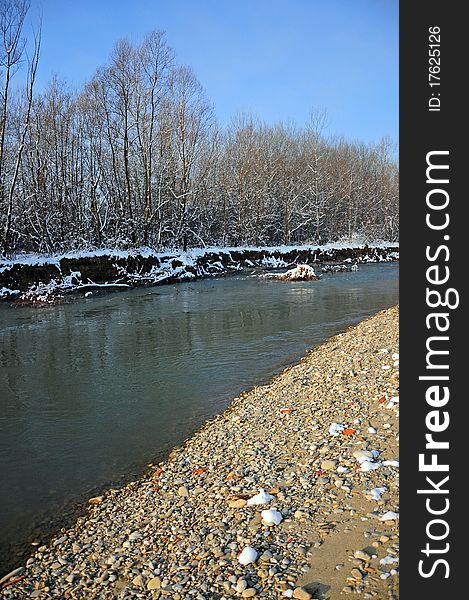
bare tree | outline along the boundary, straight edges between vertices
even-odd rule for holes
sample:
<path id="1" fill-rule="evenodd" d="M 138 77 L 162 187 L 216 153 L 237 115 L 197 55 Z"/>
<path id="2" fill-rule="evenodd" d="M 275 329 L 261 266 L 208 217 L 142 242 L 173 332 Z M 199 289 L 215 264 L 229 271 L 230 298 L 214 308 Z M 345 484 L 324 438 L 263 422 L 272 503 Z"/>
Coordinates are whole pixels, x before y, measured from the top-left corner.
<path id="1" fill-rule="evenodd" d="M 40 46 L 40 34 L 35 35 L 29 47 L 22 35 L 28 7 L 27 0 L 0 0 L 0 173 L 1 243 L 4 254 L 23 250 L 52 252 L 92 246 L 137 247 L 143 244 L 157 248 L 193 245 L 285 244 L 320 243 L 342 239 L 398 239 L 398 171 L 390 141 L 384 140 L 378 144 L 366 144 L 324 137 L 326 118 L 324 111 L 313 111 L 309 123 L 303 128 L 284 123 L 268 124 L 251 115 L 238 115 L 226 129 L 218 126 L 203 88 L 190 68 L 178 64 L 163 32 L 153 31 L 138 45 L 122 39 L 116 45 L 108 63 L 99 68 L 89 82 L 76 91 L 54 78 L 40 95 L 34 91 Z M 11 87 L 11 81 L 31 45 L 32 51 L 26 63 L 26 85 Z"/>

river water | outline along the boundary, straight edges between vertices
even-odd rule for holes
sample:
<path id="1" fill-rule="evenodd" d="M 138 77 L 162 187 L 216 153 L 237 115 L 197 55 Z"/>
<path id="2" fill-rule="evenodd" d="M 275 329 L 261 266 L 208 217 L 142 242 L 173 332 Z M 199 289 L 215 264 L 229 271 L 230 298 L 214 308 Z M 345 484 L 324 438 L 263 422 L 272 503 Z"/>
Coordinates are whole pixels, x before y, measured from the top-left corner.
<path id="1" fill-rule="evenodd" d="M 305 350 L 366 317 L 398 302 L 398 263 L 360 265 L 358 272 L 322 275 L 321 281 L 286 283 L 257 277 L 241 276 L 135 290 L 82 300 L 76 303 L 39 309 L 0 307 L 0 563 L 7 564 L 16 545 L 29 542 L 36 526 L 58 515 L 67 503 L 84 500 L 98 488 L 143 471 L 147 463 L 161 459 L 165 452 L 185 439 L 207 419 L 225 408 L 230 399 L 243 390 L 267 380 L 288 365 L 298 360 Z"/>

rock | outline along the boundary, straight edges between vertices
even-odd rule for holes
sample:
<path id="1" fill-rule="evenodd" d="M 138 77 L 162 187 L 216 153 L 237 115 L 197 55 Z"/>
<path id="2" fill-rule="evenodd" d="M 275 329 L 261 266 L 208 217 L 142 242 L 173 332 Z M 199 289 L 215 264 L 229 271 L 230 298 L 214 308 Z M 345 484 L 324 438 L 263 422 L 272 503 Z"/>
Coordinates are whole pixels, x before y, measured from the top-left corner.
<path id="1" fill-rule="evenodd" d="M 359 461 L 369 459 L 369 460 L 373 460 L 373 454 L 371 451 L 363 450 L 356 450 L 352 452 L 352 456 Z"/>
<path id="2" fill-rule="evenodd" d="M 238 557 L 238 561 L 243 565 L 247 565 L 256 561 L 258 556 L 258 555 L 257 551 L 253 548 L 249 546 L 246 546 L 242 551 Z"/>
<path id="3" fill-rule="evenodd" d="M 261 514 L 262 520 L 264 524 L 271 525 L 276 525 L 280 524 L 283 519 L 283 518 L 282 514 L 278 511 L 274 510 L 265 510 L 261 512 Z"/>
<path id="4" fill-rule="evenodd" d="M 246 588 L 242 593 L 242 598 L 248 598 L 255 597 L 257 594 L 257 590 L 254 588 Z"/>
<path id="5" fill-rule="evenodd" d="M 299 520 L 303 520 L 307 519 L 309 515 L 305 512 L 300 510 L 296 510 L 294 514 L 294 517 Z"/>
<path id="6" fill-rule="evenodd" d="M 274 499 L 274 496 L 264 491 L 264 489 L 260 489 L 260 492 L 256 495 L 248 499 L 247 502 L 248 505 L 257 505 L 266 504 L 270 502 L 270 501 Z"/>
<path id="7" fill-rule="evenodd" d="M 241 593 L 248 588 L 248 584 L 246 580 L 239 578 L 237 582 L 235 587 L 237 592 L 240 593 Z"/>
<path id="8" fill-rule="evenodd" d="M 137 531 L 135 531 L 131 533 L 128 538 L 129 541 L 134 541 L 143 537 L 141 532 Z"/>
<path id="9" fill-rule="evenodd" d="M 312 596 L 309 592 L 302 587 L 297 587 L 293 590 L 293 594 L 292 597 L 299 600 L 309 600 L 313 597 Z"/>
<path id="10" fill-rule="evenodd" d="M 59 545 L 63 543 L 67 540 L 67 536 L 65 535 L 57 539 L 53 542 L 54 547 Z"/>
<path id="11" fill-rule="evenodd" d="M 262 519 L 261 514 L 259 513 L 257 513 L 250 521 L 248 525 L 248 528 L 251 529 L 256 529 L 261 525 Z"/>
<path id="12" fill-rule="evenodd" d="M 385 514 L 380 517 L 380 520 L 385 522 L 388 521 L 393 521 L 397 519 L 399 515 L 396 512 L 392 511 L 387 511 Z"/>
<path id="13" fill-rule="evenodd" d="M 104 496 L 96 496 L 98 497 L 93 497 L 88 500 L 88 503 L 92 505 L 96 505 L 102 503 Z"/>
<path id="14" fill-rule="evenodd" d="M 147 584 L 147 590 L 152 591 L 150 590 L 160 589 L 161 587 L 161 578 L 159 577 L 155 577 L 151 579 L 150 579 Z"/>
<path id="15" fill-rule="evenodd" d="M 370 561 L 372 557 L 366 551 L 362 550 L 356 550 L 354 553 L 354 557 L 358 559 L 363 561 L 368 562 Z"/>
<path id="16" fill-rule="evenodd" d="M 178 495 L 182 497 L 188 497 L 189 495 L 189 491 L 187 487 L 185 486 L 180 486 L 178 489 Z"/>
<path id="17" fill-rule="evenodd" d="M 268 562 L 271 560 L 273 555 L 272 554 L 270 551 L 266 550 L 267 551 L 264 551 L 260 557 L 260 561 L 264 562 Z"/>
<path id="18" fill-rule="evenodd" d="M 357 568 L 353 568 L 355 569 L 352 569 L 351 574 L 355 579 L 359 579 L 360 581 L 363 577 L 363 573 Z"/>
<path id="19" fill-rule="evenodd" d="M 66 577 L 66 581 L 69 583 L 73 583 L 78 579 L 78 575 L 73 573 Z"/>
<path id="20" fill-rule="evenodd" d="M 380 542 L 383 543 L 387 543 L 390 539 L 389 537 L 385 535 L 381 535 L 379 539 Z"/>
<path id="21" fill-rule="evenodd" d="M 228 501 L 228 506 L 231 508 L 244 508 L 242 507 L 246 506 L 246 500 L 242 499 L 234 499 L 236 500 L 232 500 Z"/>
<path id="22" fill-rule="evenodd" d="M 143 577 L 141 575 L 137 575 L 137 576 L 133 578 L 132 583 L 135 587 L 143 588 L 145 585 Z"/>
<path id="23" fill-rule="evenodd" d="M 337 462 L 334 460 L 325 460 L 321 462 L 321 470 L 327 471 L 331 470 L 335 470 Z"/>

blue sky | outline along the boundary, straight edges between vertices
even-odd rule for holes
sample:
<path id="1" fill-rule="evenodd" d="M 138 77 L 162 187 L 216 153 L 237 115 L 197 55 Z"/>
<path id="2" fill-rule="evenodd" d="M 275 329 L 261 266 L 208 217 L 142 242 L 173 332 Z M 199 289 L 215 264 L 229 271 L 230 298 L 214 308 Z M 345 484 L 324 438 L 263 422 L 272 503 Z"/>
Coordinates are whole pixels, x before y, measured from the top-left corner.
<path id="1" fill-rule="evenodd" d="M 39 78 L 39 90 L 54 74 L 74 85 L 79 85 L 88 79 L 97 67 L 107 61 L 115 41 L 123 37 L 138 41 L 149 31 L 156 29 L 165 30 L 170 45 L 175 49 L 178 61 L 191 66 L 213 103 L 217 117 L 225 125 L 236 112 L 252 112 L 269 123 L 282 120 L 304 125 L 312 108 L 326 109 L 328 117 L 328 132 L 363 141 L 378 141 L 383 135 L 398 139 L 398 0 L 133 0 L 31 0 L 31 21 L 42 11 L 42 48 Z"/>

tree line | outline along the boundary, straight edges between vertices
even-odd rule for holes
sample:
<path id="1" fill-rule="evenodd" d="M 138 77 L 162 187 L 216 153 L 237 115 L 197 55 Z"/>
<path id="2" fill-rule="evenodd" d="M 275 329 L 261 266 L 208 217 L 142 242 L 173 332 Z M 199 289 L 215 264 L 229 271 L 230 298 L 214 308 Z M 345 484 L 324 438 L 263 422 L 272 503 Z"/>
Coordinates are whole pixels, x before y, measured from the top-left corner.
<path id="1" fill-rule="evenodd" d="M 144 245 L 156 248 L 219 245 L 263 245 L 317 243 L 354 239 L 363 241 L 398 240 L 398 171 L 389 139 L 373 145 L 325 136 L 325 115 L 315 111 L 304 128 L 285 123 L 267 124 L 250 115 L 237 115 L 226 128 L 216 122 L 212 105 L 191 68 L 179 64 L 162 31 L 150 32 L 141 43 L 117 42 L 108 61 L 77 91 L 55 78 L 40 94 L 34 91 L 41 43 L 39 30 L 27 43 L 23 33 L 29 5 L 26 0 L 0 0 L 0 244 L 4 256 L 22 251 L 57 252 L 78 248 L 103 247 L 131 248 Z"/>

